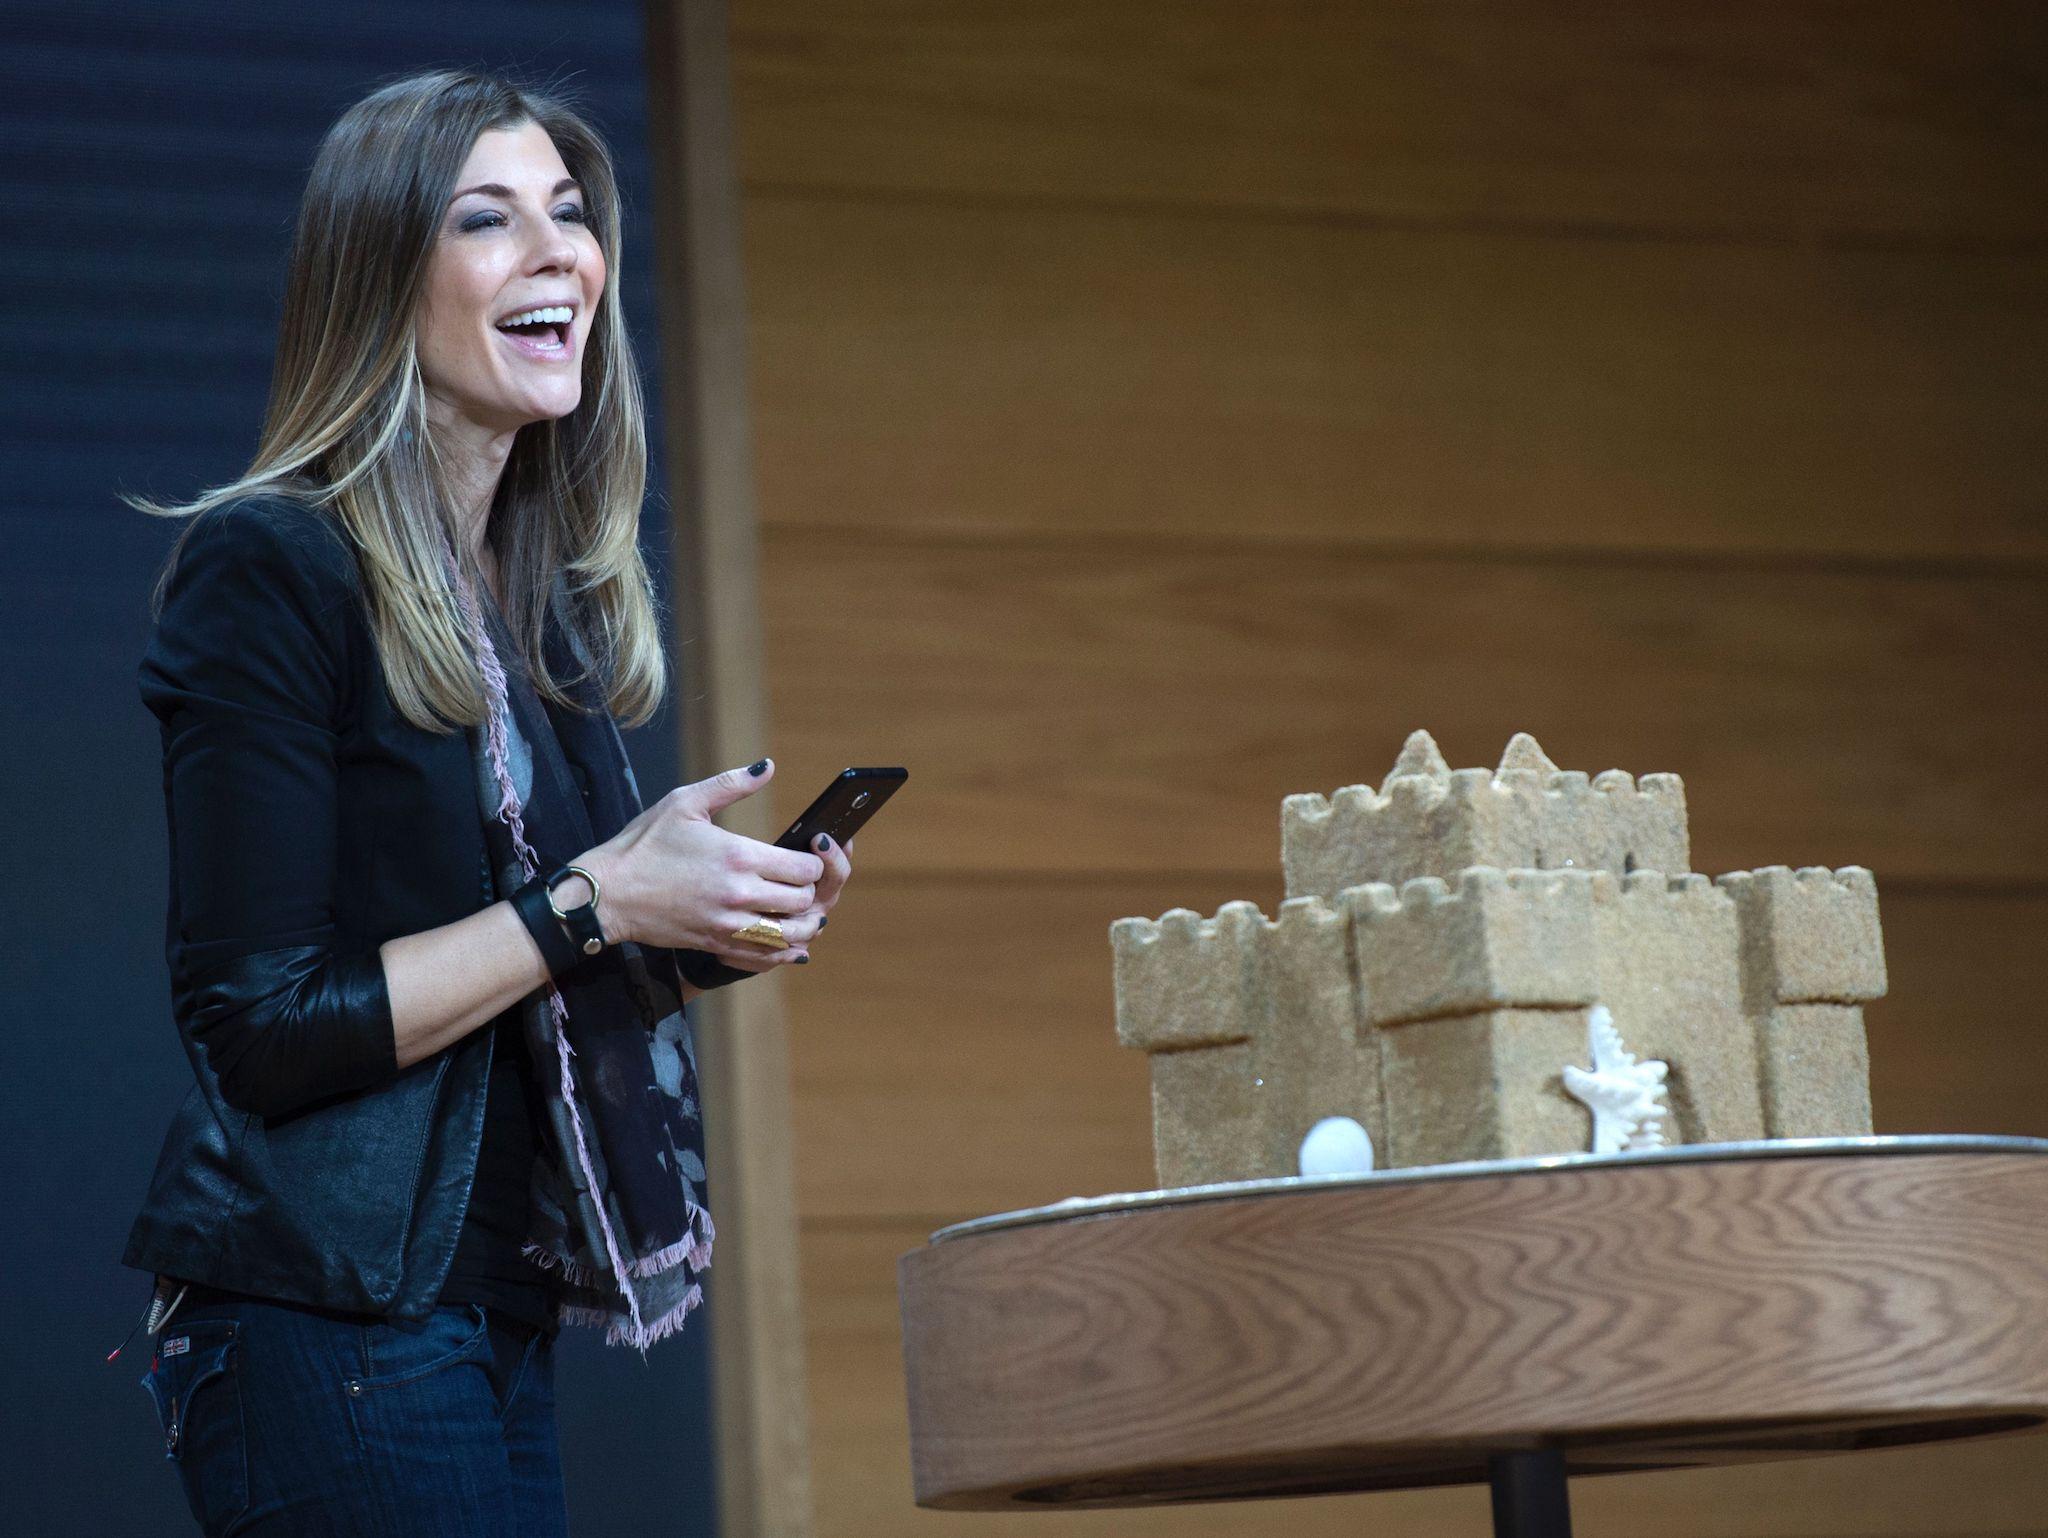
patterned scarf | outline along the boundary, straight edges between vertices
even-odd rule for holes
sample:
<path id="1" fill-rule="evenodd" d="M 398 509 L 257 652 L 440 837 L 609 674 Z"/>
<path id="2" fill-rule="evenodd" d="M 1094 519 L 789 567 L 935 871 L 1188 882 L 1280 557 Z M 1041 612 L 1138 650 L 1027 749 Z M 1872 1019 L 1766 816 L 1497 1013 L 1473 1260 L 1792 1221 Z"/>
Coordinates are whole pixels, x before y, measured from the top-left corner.
<path id="1" fill-rule="evenodd" d="M 521 1001 L 521 1034 L 545 1097 L 547 1130 L 534 1169 L 530 1229 L 523 1253 L 564 1280 L 559 1324 L 606 1327 L 605 1344 L 629 1343 L 641 1351 L 676 1330 L 703 1298 L 699 1275 L 709 1264 L 715 1229 L 704 1205 L 703 1133 L 691 1025 L 684 1011 L 674 952 L 623 941 Z M 600 687 L 587 671 L 569 691 L 589 714 L 544 702 L 519 664 L 518 650 L 493 602 L 483 602 L 451 556 L 449 574 L 481 668 L 491 709 L 488 728 L 468 730 L 489 857 L 490 901 L 612 837 L 642 809 L 637 783 Z M 559 577 L 545 627 L 549 669 L 560 680 L 589 669 L 588 654 L 561 621 L 568 595 Z M 578 767 L 588 779 L 588 805 L 573 776 Z"/>

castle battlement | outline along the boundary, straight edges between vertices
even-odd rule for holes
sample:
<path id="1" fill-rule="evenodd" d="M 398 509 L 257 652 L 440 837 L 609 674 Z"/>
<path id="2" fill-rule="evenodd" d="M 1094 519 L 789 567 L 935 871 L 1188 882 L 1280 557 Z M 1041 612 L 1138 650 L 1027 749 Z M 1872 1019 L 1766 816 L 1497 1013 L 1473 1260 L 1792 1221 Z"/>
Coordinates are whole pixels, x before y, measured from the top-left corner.
<path id="1" fill-rule="evenodd" d="M 1503 891 L 1551 894 L 1567 884 L 1589 880 L 1597 873 L 1576 868 L 1552 870 L 1528 868 L 1506 870 L 1479 865 L 1459 871 L 1453 881 L 1434 876 L 1411 877 L 1398 885 L 1373 881 L 1342 889 L 1336 899 L 1353 912 L 1369 911 L 1374 915 L 1403 911 L 1427 911 L 1466 901 L 1481 901 Z"/>
<path id="2" fill-rule="evenodd" d="M 1276 921 L 1267 921 L 1261 939 L 1267 965 L 1295 963 L 1304 953 L 1320 954 L 1334 941 L 1341 946 L 1348 945 L 1349 916 L 1341 906 L 1319 896 L 1283 900 Z"/>
<path id="3" fill-rule="evenodd" d="M 1726 907 L 1729 900 L 1716 889 L 1715 879 L 1702 873 L 1686 872 L 1670 874 L 1654 869 L 1640 869 L 1618 875 L 1610 871 L 1591 872 L 1596 900 L 1610 900 L 1616 896 L 1639 900 L 1660 898 L 1675 901 L 1688 901 Z"/>
<path id="4" fill-rule="evenodd" d="M 1676 775 L 1559 770 L 1526 733 L 1513 738 L 1497 769 L 1449 769 L 1427 732 L 1416 732 L 1377 791 L 1364 784 L 1341 788 L 1328 798 L 1316 793 L 1290 795 L 1282 801 L 1282 859 L 1288 896 L 1333 895 L 1344 887 L 1372 883 L 1397 884 L 1421 876 L 1448 878 L 1468 867 L 1686 870 L 1691 860 L 1683 785 Z"/>
<path id="5" fill-rule="evenodd" d="M 1155 1053 L 1245 1041 L 1250 1036 L 1260 990 L 1264 933 L 1273 926 L 1255 902 L 1235 900 L 1226 903 L 1209 919 L 1190 909 L 1174 908 L 1156 920 L 1124 917 L 1110 926 L 1119 995 L 1134 1002 L 1118 1011 L 1119 1043 Z"/>

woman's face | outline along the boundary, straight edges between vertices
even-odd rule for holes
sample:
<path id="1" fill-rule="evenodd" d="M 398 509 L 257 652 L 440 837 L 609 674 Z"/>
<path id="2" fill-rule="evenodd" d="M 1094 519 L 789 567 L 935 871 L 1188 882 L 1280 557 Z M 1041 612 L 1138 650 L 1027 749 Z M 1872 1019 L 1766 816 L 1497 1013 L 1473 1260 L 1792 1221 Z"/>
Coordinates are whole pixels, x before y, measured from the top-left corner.
<path id="1" fill-rule="evenodd" d="M 417 323 L 417 348 L 423 377 L 436 417 L 455 416 L 495 433 L 514 432 L 531 422 L 566 416 L 580 401 L 583 351 L 606 276 L 602 248 L 586 221 L 587 202 L 543 127 L 530 122 L 516 128 L 488 131 L 479 137 L 464 166 L 429 260 L 425 293 Z M 537 309 L 549 312 L 544 323 L 506 330 L 504 322 Z"/>

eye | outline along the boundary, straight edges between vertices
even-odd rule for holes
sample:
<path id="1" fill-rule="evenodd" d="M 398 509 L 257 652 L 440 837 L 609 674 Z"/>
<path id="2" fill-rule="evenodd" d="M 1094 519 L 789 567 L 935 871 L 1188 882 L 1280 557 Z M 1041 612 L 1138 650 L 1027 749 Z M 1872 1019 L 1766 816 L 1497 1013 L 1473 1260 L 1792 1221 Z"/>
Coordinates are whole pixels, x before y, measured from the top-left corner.
<path id="1" fill-rule="evenodd" d="M 473 216 L 461 224 L 458 229 L 465 232 L 500 226 L 505 222 L 502 215 L 494 211 L 486 211 Z M 574 204 L 567 204 L 557 210 L 557 218 L 567 218 L 572 223 L 587 225 L 589 220 L 584 209 Z"/>

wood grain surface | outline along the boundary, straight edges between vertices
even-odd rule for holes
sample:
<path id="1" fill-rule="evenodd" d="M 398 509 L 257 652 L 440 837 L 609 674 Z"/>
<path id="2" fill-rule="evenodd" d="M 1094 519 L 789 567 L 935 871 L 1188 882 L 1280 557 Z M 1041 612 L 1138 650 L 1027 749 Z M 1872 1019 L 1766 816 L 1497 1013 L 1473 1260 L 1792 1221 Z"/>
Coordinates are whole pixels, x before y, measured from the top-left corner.
<path id="1" fill-rule="evenodd" d="M 930 1224 L 820 1221 L 807 1229 L 805 1251 L 807 1350 L 822 1435 L 814 1442 L 820 1538 L 881 1534 L 902 1538 L 1236 1538 L 1279 1533 L 1292 1538 L 1477 1538 L 1490 1530 L 1485 1488 L 1457 1486 L 1288 1499 L 1283 1502 L 1214 1502 L 1160 1507 L 956 1512 L 914 1506 L 897 1279 L 899 1259 L 925 1245 Z M 1590 1538 L 1653 1533 L 1721 1538 L 2039 1538 L 2048 1504 L 2048 1441 L 2012 1435 L 1831 1457 L 1578 1480 L 1572 1496 L 1579 1531 Z"/>
<path id="2" fill-rule="evenodd" d="M 1016 0 L 743 0 L 733 8 L 744 165 L 750 186 L 948 200 L 1070 202 L 1485 225 L 1579 226 L 1698 239 L 2026 240 L 2048 233 L 2038 182 L 2048 121 L 2021 61 L 2048 45 L 2041 8 L 2021 0 L 1869 0 L 1851 5 L 1595 3 L 1533 9 L 1481 0 L 1371 5 L 1275 0 L 1251 8 L 1226 0 Z"/>
<path id="3" fill-rule="evenodd" d="M 1595 564 L 1388 558 L 1368 552 L 1133 542 L 1077 550 L 1061 543 L 1002 545 L 779 529 L 766 538 L 765 623 L 784 761 L 908 764 L 915 778 L 869 846 L 886 867 L 931 872 L 1272 871 L 1283 795 L 1382 779 L 1407 733 L 1427 726 L 1455 765 L 1494 764 L 1512 730 L 1531 730 L 1565 767 L 1679 772 L 1687 783 L 1695 869 L 1712 873 L 1770 863 L 1870 866 L 1880 880 L 2037 882 L 2048 865 L 2048 811 L 2034 767 L 2048 759 L 2048 717 L 2016 672 L 2048 653 L 2048 584 L 2031 579 L 1748 570 L 1717 573 Z"/>
<path id="4" fill-rule="evenodd" d="M 1984 1153 L 1773 1159 L 1544 1172 L 1292 1192 L 1102 1215 L 957 1238 L 904 1256 L 901 1289 L 914 1477 L 920 1504 L 967 1509 L 1007 1505 L 1126 1504 L 1426 1485 L 1480 1479 L 1490 1450 L 1562 1446 L 1575 1472 L 1648 1469 L 1838 1451 L 2036 1428 L 2048 1415 L 2048 1157 Z"/>
<path id="5" fill-rule="evenodd" d="M 2048 417 L 2048 311 L 2039 304 L 2048 255 L 1743 247 L 1554 236 L 1207 223 L 1125 214 L 879 206 L 755 195 L 747 202 L 763 520 L 770 524 L 1101 532 L 1345 544 L 2032 560 L 2048 556 L 2039 477 L 2013 469 Z"/>

